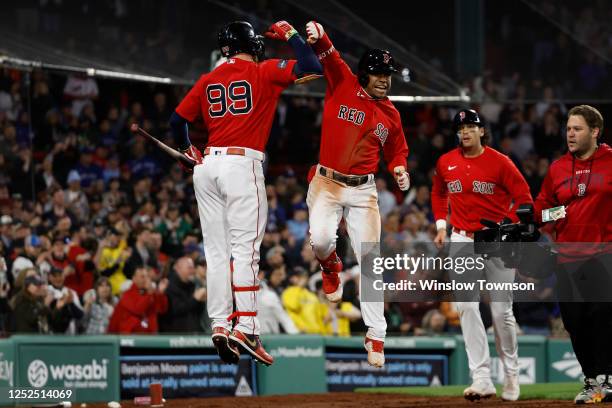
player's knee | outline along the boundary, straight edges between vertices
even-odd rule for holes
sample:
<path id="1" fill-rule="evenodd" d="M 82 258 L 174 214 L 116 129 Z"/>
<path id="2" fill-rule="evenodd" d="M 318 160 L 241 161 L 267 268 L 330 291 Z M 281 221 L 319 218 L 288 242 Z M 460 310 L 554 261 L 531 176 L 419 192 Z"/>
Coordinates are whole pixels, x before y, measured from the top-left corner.
<path id="1" fill-rule="evenodd" d="M 328 256 L 333 250 L 335 246 L 335 234 L 329 234 L 329 232 L 324 230 L 311 230 L 311 244 L 314 252 L 318 259 L 322 259 Z"/>
<path id="2" fill-rule="evenodd" d="M 508 302 L 490 302 L 492 318 L 495 320 L 503 321 L 515 319 L 514 318 L 512 307 L 512 303 Z"/>
<path id="3" fill-rule="evenodd" d="M 457 312 L 461 315 L 466 314 L 470 314 L 479 313 L 479 303 L 477 302 L 457 302 L 455 305 Z"/>

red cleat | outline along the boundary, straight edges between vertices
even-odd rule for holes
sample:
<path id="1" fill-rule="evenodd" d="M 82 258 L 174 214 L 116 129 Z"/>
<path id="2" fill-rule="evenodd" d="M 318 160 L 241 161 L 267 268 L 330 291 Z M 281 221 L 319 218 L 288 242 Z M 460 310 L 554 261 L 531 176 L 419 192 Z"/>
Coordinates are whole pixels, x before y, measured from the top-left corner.
<path id="1" fill-rule="evenodd" d="M 343 270 L 343 266 L 342 262 L 334 250 L 326 260 L 320 261 L 322 273 L 322 287 L 328 301 L 335 303 L 341 302 L 343 291 L 338 273 Z"/>
<path id="2" fill-rule="evenodd" d="M 235 329 L 234 329 L 229 337 L 231 343 L 241 346 L 246 351 L 251 354 L 256 361 L 268 366 L 274 363 L 274 358 L 265 351 L 258 335 L 249 335 Z"/>
<path id="3" fill-rule="evenodd" d="M 220 358 L 223 362 L 231 364 L 237 364 L 239 360 L 240 356 L 238 348 L 231 344 L 229 340 L 230 332 L 226 329 L 222 327 L 215 327 L 213 330 L 212 339 L 213 343 Z"/>
<path id="4" fill-rule="evenodd" d="M 368 353 L 368 362 L 371 366 L 378 367 L 383 367 L 385 362 L 384 351 L 384 341 L 375 340 L 367 336 L 366 337 L 364 342 L 364 346 Z"/>

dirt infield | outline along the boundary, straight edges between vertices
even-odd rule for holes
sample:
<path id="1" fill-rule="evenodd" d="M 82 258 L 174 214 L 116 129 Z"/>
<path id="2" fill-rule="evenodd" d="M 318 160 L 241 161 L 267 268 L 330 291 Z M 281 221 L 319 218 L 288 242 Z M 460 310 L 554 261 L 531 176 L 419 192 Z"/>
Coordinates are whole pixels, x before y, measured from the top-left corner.
<path id="1" fill-rule="evenodd" d="M 529 400 L 514 402 L 504 402 L 499 399 L 493 399 L 486 401 L 472 403 L 460 397 L 438 397 L 434 398 L 413 396 L 404 394 L 350 393 L 331 393 L 327 394 L 312 394 L 254 397 L 235 397 L 192 399 L 179 399 L 167 401 L 163 407 L 168 408 L 222 408 L 240 406 L 240 408 L 260 408 L 275 407 L 318 408 L 363 407 L 374 408 L 453 407 L 471 407 L 475 408 L 496 407 L 508 408 L 513 407 L 536 407 L 541 408 L 565 406 L 573 406 L 572 401 L 552 400 Z M 137 406 L 130 402 L 122 402 L 122 408 L 146 408 L 146 406 Z M 97 403 L 95 404 L 87 404 L 87 408 L 107 408 L 106 404 Z M 73 404 L 73 408 L 78 408 L 80 404 Z"/>

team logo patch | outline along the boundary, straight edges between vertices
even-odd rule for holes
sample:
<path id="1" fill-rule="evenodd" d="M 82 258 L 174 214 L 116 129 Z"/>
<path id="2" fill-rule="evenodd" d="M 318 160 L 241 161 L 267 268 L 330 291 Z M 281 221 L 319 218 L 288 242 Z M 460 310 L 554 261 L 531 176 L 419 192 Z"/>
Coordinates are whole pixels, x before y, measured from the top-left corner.
<path id="1" fill-rule="evenodd" d="M 585 183 L 581 183 L 579 184 L 578 185 L 578 196 L 584 196 L 586 191 L 586 185 Z"/>
<path id="2" fill-rule="evenodd" d="M 283 69 L 287 67 L 288 61 L 286 60 L 280 60 L 277 65 L 279 69 Z"/>
<path id="3" fill-rule="evenodd" d="M 384 54 L 383 57 L 383 61 L 385 64 L 389 64 L 390 60 L 390 55 L 388 54 Z"/>
<path id="4" fill-rule="evenodd" d="M 462 122 L 465 118 L 465 112 L 462 111 L 458 114 L 460 115 L 460 119 Z"/>

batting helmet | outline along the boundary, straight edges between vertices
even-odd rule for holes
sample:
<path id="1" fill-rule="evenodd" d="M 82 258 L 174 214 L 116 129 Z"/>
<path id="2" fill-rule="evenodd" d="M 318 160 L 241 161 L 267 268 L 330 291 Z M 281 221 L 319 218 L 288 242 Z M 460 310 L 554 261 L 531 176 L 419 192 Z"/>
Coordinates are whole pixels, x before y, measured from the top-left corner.
<path id="1" fill-rule="evenodd" d="M 368 74 L 377 75 L 383 74 L 386 75 L 390 75 L 398 70 L 393 57 L 389 51 L 378 49 L 370 49 L 362 56 L 358 64 L 358 79 L 361 86 L 366 87 L 369 82 Z"/>
<path id="2" fill-rule="evenodd" d="M 259 61 L 264 59 L 265 48 L 262 36 L 256 34 L 251 24 L 245 21 L 236 21 L 228 24 L 222 28 L 218 34 L 218 42 L 221 52 L 224 57 L 230 57 L 239 53 L 246 53 L 251 55 Z"/>
<path id="3" fill-rule="evenodd" d="M 475 110 L 469 109 L 461 109 L 455 116 L 453 122 L 453 131 L 458 134 L 459 130 L 459 127 L 464 124 L 474 124 L 480 127 L 485 127 L 481 120 L 478 114 Z"/>

